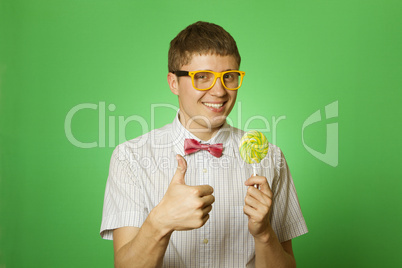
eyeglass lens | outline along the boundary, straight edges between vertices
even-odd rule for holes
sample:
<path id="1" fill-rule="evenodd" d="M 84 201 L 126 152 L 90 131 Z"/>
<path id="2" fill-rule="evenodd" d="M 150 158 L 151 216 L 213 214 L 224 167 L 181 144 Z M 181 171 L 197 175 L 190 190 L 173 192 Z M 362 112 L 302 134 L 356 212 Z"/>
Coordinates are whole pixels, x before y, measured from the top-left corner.
<path id="1" fill-rule="evenodd" d="M 206 72 L 198 72 L 194 74 L 194 84 L 196 88 L 202 89 L 206 89 L 212 86 L 213 83 L 215 79 L 215 75 L 214 73 Z M 225 86 L 230 89 L 234 89 L 238 87 L 239 85 L 239 81 L 240 73 L 238 72 L 228 72 L 223 75 L 223 79 L 222 79 Z"/>

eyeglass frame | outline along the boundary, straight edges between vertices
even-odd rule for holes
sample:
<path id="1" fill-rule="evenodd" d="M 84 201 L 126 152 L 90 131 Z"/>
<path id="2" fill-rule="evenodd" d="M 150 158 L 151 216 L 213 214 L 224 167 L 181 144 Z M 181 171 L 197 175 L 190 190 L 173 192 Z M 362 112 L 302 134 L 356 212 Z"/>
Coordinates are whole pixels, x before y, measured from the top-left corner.
<path id="1" fill-rule="evenodd" d="M 215 84 L 218 78 L 220 78 L 222 84 L 225 89 L 230 90 L 237 90 L 241 87 L 242 83 L 245 73 L 244 71 L 234 70 L 230 70 L 222 72 L 216 72 L 207 70 L 191 71 L 187 71 L 180 70 L 176 71 L 171 72 L 177 76 L 177 77 L 186 76 L 190 76 L 191 78 L 193 87 L 197 90 L 204 91 L 211 89 Z M 200 72 L 204 72 L 213 73 L 214 75 L 214 80 L 212 84 L 209 88 L 204 89 L 200 89 L 195 86 L 194 77 L 195 74 Z M 231 72 L 236 72 L 240 73 L 240 82 L 238 87 L 236 88 L 227 88 L 223 79 L 224 74 L 229 73 Z"/>

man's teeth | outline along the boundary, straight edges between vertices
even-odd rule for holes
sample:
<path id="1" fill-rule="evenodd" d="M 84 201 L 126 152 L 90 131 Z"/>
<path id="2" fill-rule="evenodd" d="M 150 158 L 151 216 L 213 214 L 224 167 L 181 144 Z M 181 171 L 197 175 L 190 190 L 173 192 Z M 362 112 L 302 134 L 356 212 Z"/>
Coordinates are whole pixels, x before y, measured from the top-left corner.
<path id="1" fill-rule="evenodd" d="M 219 108 L 223 106 L 223 103 L 217 104 L 209 103 L 205 103 L 203 104 L 209 107 L 215 108 Z"/>

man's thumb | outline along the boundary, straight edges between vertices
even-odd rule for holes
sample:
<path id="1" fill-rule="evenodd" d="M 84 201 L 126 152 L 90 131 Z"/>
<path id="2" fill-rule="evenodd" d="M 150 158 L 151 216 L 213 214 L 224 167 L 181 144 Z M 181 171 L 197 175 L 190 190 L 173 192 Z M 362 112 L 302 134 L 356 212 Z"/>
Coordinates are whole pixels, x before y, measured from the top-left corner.
<path id="1" fill-rule="evenodd" d="M 180 155 L 179 154 L 175 156 L 178 162 L 178 166 L 174 175 L 172 179 L 171 183 L 173 182 L 179 184 L 185 184 L 185 179 L 184 179 L 187 168 L 187 163 L 185 159 Z"/>

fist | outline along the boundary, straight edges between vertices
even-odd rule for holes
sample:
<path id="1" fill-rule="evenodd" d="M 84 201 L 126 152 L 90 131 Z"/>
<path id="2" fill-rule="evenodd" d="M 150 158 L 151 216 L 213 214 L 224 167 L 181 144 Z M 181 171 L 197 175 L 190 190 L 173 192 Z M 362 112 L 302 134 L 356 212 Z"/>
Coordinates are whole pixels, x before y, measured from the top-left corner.
<path id="1" fill-rule="evenodd" d="M 270 229 L 269 215 L 271 208 L 272 204 L 272 200 L 273 194 L 270 188 L 266 178 L 261 176 L 252 176 L 244 183 L 248 188 L 247 193 L 245 199 L 244 213 L 248 216 L 248 227 L 251 234 L 256 238 L 261 237 L 268 234 Z M 255 188 L 254 185 L 259 185 L 259 189 Z"/>
<path id="2" fill-rule="evenodd" d="M 199 228 L 205 224 L 209 218 L 209 213 L 212 209 L 212 204 L 215 200 L 212 187 L 208 185 L 192 186 L 185 185 L 185 176 L 187 168 L 187 164 L 183 156 L 177 155 L 178 166 L 175 173 L 165 194 L 160 203 L 155 208 L 155 217 L 162 229 L 168 229 L 167 233 L 177 230 L 189 230 Z"/>

